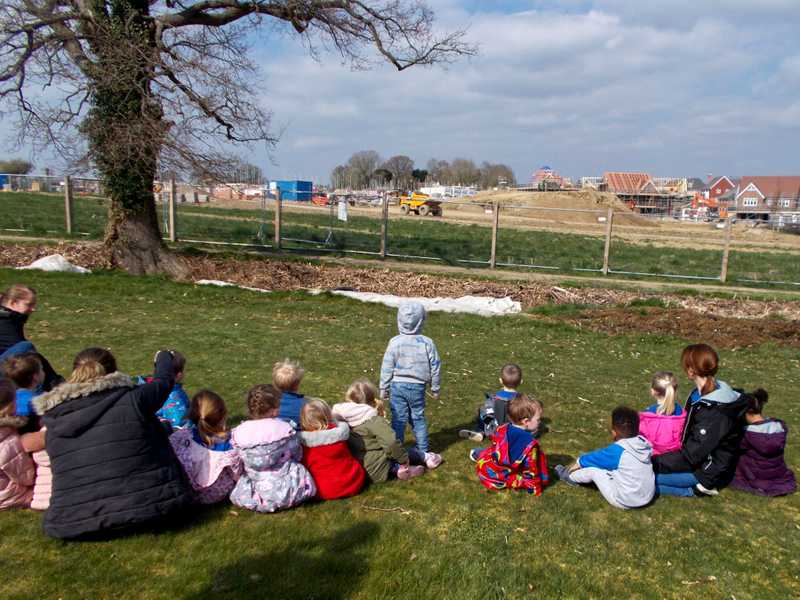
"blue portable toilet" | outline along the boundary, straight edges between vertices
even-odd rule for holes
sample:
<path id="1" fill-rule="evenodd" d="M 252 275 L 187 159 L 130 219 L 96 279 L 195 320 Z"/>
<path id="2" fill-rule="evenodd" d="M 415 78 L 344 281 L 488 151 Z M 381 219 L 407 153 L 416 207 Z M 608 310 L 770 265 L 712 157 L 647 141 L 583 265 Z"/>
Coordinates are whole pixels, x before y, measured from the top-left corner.
<path id="1" fill-rule="evenodd" d="M 272 183 L 276 184 L 269 187 L 272 189 L 280 189 L 282 200 L 297 201 L 310 201 L 312 197 L 312 193 L 313 185 L 311 181 L 293 180 L 280 180 Z"/>

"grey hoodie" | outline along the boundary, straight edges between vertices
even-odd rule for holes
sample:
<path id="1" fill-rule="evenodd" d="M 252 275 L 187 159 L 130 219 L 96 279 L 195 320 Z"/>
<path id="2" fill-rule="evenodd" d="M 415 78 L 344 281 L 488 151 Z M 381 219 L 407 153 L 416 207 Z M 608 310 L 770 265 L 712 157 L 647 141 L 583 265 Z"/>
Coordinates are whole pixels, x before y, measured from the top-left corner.
<path id="1" fill-rule="evenodd" d="M 655 493 L 655 478 L 651 464 L 652 446 L 642 435 L 618 440 L 607 447 L 581 456 L 578 461 L 581 468 L 593 467 L 605 470 L 610 478 L 611 497 L 620 507 L 631 508 L 643 506 L 651 501 Z"/>
<path id="2" fill-rule="evenodd" d="M 426 314 L 423 305 L 418 302 L 408 302 L 400 305 L 397 316 L 398 331 L 401 333 L 390 340 L 382 361 L 380 381 L 380 391 L 383 396 L 391 382 L 430 384 L 432 393 L 438 393 L 440 388 L 440 357 L 433 341 L 420 333 L 424 325 Z"/>

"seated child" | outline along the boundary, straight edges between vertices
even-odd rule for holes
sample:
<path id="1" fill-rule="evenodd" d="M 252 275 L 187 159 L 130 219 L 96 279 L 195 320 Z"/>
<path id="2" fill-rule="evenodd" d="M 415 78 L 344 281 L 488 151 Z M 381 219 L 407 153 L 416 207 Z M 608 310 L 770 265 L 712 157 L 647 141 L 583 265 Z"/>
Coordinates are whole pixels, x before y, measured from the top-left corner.
<path id="1" fill-rule="evenodd" d="M 773 418 L 765 418 L 762 413 L 764 404 L 768 401 L 768 393 L 762 389 L 758 389 L 748 395 L 748 406 L 745 416 L 747 424 L 740 448 L 741 453 L 731 487 L 743 491 L 766 496 L 778 496 L 794 493 L 797 488 L 795 474 L 787 466 L 784 459 L 784 452 L 787 440 L 788 428 L 782 420 Z"/>
<path id="2" fill-rule="evenodd" d="M 16 416 L 36 417 L 32 407 L 32 401 L 39 394 L 39 390 L 44 379 L 44 372 L 41 361 L 35 353 L 23 353 L 7 358 L 2 364 L 2 370 L 4 375 L 13 382 L 16 387 Z"/>
<path id="3" fill-rule="evenodd" d="M 612 506 L 623 509 L 642 507 L 650 503 L 655 494 L 655 478 L 651 463 L 652 448 L 647 440 L 639 435 L 639 414 L 631 408 L 621 406 L 614 409 L 611 416 L 611 430 L 614 442 L 605 448 L 580 456 L 576 463 L 569 468 L 559 465 L 555 467 L 560 479 L 570 485 L 587 484 L 594 483 L 604 497 Z"/>
<path id="4" fill-rule="evenodd" d="M 420 465 L 424 464 L 425 456 L 415 448 L 405 450 L 386 420 L 383 402 L 378 398 L 375 386 L 367 380 L 358 380 L 348 388 L 344 402 L 334 405 L 332 411 L 335 417 L 346 422 L 350 427 L 349 446 L 355 458 L 364 467 L 370 482 L 384 482 L 393 476 L 403 481 L 423 474 L 426 470 Z"/>
<path id="5" fill-rule="evenodd" d="M 650 394 L 657 401 L 640 413 L 639 434 L 649 441 L 653 449 L 653 456 L 680 449 L 686 415 L 680 405 L 676 403 L 678 381 L 672 372 L 660 371 L 655 373 L 651 382 Z"/>
<path id="6" fill-rule="evenodd" d="M 186 357 L 179 352 L 172 350 L 173 360 L 173 370 L 175 378 L 175 383 L 173 389 L 161 408 L 155 414 L 170 434 L 174 429 L 181 429 L 190 425 L 187 416 L 189 405 L 189 398 L 183 387 L 182 382 L 184 378 L 186 363 Z M 142 384 L 152 382 L 154 377 L 139 377 L 137 383 Z"/>
<path id="7" fill-rule="evenodd" d="M 211 390 L 201 390 L 192 397 L 187 415 L 190 426 L 176 431 L 170 436 L 170 443 L 188 478 L 199 502 L 203 504 L 212 504 L 226 499 L 236 484 L 242 471 L 242 462 L 238 452 L 233 447 L 230 440 L 230 433 L 226 427 L 227 409 L 223 399 Z"/>
<path id="8" fill-rule="evenodd" d="M 311 399 L 303 406 L 300 418 L 302 431 L 298 433 L 303 449 L 302 463 L 309 471 L 314 479 L 317 489 L 316 499 L 329 500 L 348 497 L 359 493 L 365 482 L 366 474 L 363 467 L 355 460 L 348 446 L 350 429 L 346 422 L 335 420 L 328 404 L 321 399 Z"/>
<path id="9" fill-rule="evenodd" d="M 16 391 L 12 382 L 6 379 L 0 379 L 0 509 L 17 507 L 26 508 L 30 505 L 33 494 L 33 487 L 35 479 L 35 466 L 29 454 L 32 448 L 27 443 L 29 438 L 38 434 L 19 435 L 18 430 L 27 423 L 27 417 L 15 416 L 16 400 Z"/>
<path id="10" fill-rule="evenodd" d="M 52 493 L 52 472 L 50 458 L 45 448 L 45 439 L 46 427 L 39 430 L 40 437 L 37 442 L 35 438 L 32 438 L 28 451 L 32 453 L 31 455 L 36 467 L 35 481 L 33 489 L 33 495 L 30 507 L 32 510 L 44 511 L 49 507 L 50 500 Z M 32 434 L 25 434 L 32 437 Z"/>
<path id="11" fill-rule="evenodd" d="M 300 364 L 287 358 L 280 362 L 274 364 L 272 375 L 273 386 L 281 392 L 280 409 L 278 418 L 288 422 L 297 430 L 299 427 L 301 410 L 306 401 L 303 395 L 298 393 L 301 382 L 304 375 L 304 370 Z"/>
<path id="12" fill-rule="evenodd" d="M 484 401 L 479 409 L 476 430 L 461 429 L 458 436 L 480 443 L 484 438 L 492 435 L 498 426 L 509 422 L 507 414 L 507 404 L 517 395 L 517 388 L 522 384 L 522 370 L 517 364 L 509 363 L 502 367 L 499 380 L 503 388 L 492 395 L 487 393 Z"/>
<path id="13" fill-rule="evenodd" d="M 280 391 L 270 385 L 255 385 L 248 393 L 246 400 L 250 420 L 243 422 L 233 430 L 231 435 L 232 445 L 238 449 L 245 469 L 230 495 L 231 502 L 237 506 L 259 512 L 273 512 L 295 506 L 316 495 L 316 486 L 308 470 L 301 464 L 302 450 L 294 428 L 288 423 L 278 418 L 281 399 Z"/>
<path id="14" fill-rule="evenodd" d="M 489 490 L 522 489 L 538 497 L 549 481 L 547 461 L 534 434 L 538 429 L 543 410 L 541 402 L 524 394 L 518 393 L 507 405 L 507 412 L 510 422 L 500 425 L 491 437 L 492 445 L 484 449 L 474 449 L 470 454 L 470 458 L 478 463 L 476 469 L 480 482 Z"/>

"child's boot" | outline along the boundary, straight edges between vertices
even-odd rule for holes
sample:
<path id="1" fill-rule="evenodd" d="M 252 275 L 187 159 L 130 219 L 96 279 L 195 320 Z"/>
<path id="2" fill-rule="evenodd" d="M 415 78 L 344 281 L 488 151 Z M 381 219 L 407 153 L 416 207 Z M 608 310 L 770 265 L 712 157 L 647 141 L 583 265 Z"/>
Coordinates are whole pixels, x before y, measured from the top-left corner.
<path id="1" fill-rule="evenodd" d="M 441 455 L 434 453 L 430 452 L 426 452 L 424 456 L 425 456 L 425 466 L 429 469 L 434 469 L 438 467 L 442 463 L 442 459 Z"/>
<path id="2" fill-rule="evenodd" d="M 424 466 L 417 465 L 413 466 L 409 465 L 404 465 L 399 467 L 397 474 L 397 478 L 400 480 L 407 480 L 424 474 L 425 470 Z"/>
<path id="3" fill-rule="evenodd" d="M 459 430 L 459 437 L 463 439 L 468 439 L 474 442 L 482 442 L 484 438 L 483 434 L 479 432 L 465 429 L 461 429 L 463 430 Z"/>

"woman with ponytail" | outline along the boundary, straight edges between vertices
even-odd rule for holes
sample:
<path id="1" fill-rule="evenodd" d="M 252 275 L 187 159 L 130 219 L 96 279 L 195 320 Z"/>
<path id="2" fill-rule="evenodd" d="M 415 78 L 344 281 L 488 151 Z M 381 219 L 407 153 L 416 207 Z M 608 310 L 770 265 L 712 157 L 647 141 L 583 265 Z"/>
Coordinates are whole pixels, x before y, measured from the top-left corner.
<path id="1" fill-rule="evenodd" d="M 152 382 L 137 387 L 129 376 L 118 371 L 115 357 L 103 348 L 88 348 L 75 356 L 72 373 L 67 382 L 34 399 L 33 405 L 46 427 L 46 448 L 52 467 L 52 495 L 44 520 L 44 532 L 51 537 L 68 539 L 127 530 L 143 524 L 164 519 L 189 504 L 192 497 L 181 468 L 155 415 L 174 385 L 173 358 L 169 351 L 160 351 L 155 358 L 155 375 Z"/>
<path id="2" fill-rule="evenodd" d="M 681 449 L 681 438 L 685 421 L 685 414 L 680 405 L 676 403 L 678 380 L 672 372 L 660 371 L 654 374 L 651 383 L 650 396 L 657 401 L 640 413 L 639 433 L 649 441 L 653 449 L 653 456 Z"/>
<path id="3" fill-rule="evenodd" d="M 715 350 L 707 344 L 694 344 L 684 348 L 681 360 L 686 375 L 694 387 L 685 404 L 686 420 L 682 433 L 680 449 L 654 456 L 652 460 L 658 493 L 685 497 L 718 495 L 718 489 L 727 486 L 733 478 L 737 463 L 740 441 L 743 434 L 744 416 L 747 406 L 747 398 L 716 377 L 719 366 L 719 358 Z"/>
<path id="4" fill-rule="evenodd" d="M 199 502 L 203 504 L 212 504 L 225 499 L 233 489 L 241 474 L 243 466 L 239 454 L 231 444 L 229 431 L 226 426 L 227 410 L 224 400 L 213 391 L 205 389 L 196 393 L 191 399 L 187 416 L 191 427 L 178 430 L 170 436 L 170 442 L 190 482 Z"/>

